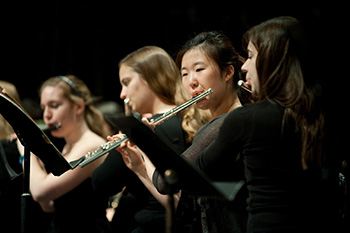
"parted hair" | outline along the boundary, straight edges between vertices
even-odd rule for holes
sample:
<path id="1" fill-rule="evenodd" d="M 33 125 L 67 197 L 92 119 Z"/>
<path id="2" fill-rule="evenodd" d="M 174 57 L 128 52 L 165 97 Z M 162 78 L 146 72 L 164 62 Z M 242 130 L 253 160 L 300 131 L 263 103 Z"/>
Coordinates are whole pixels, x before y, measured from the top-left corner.
<path id="1" fill-rule="evenodd" d="M 236 50 L 228 36 L 222 32 L 218 31 L 206 31 L 201 33 L 200 33 L 191 39 L 187 41 L 179 51 L 175 60 L 178 67 L 181 69 L 182 61 L 183 56 L 190 50 L 197 48 L 201 49 L 207 56 L 213 60 L 219 69 L 221 73 L 226 71 L 226 68 L 231 65 L 234 67 L 234 75 L 232 81 L 232 91 L 236 93 L 241 103 L 241 104 L 250 103 L 251 101 L 251 95 L 242 89 L 237 84 L 239 80 L 244 80 L 244 74 L 241 70 L 241 66 L 242 66 L 245 60 Z"/>

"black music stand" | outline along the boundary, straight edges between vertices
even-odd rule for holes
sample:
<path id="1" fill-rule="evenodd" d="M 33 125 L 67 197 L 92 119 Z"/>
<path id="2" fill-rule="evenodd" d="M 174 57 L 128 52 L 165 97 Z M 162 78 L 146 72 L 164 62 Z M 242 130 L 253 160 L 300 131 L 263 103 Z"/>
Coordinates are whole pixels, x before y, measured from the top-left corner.
<path id="1" fill-rule="evenodd" d="M 144 151 L 160 173 L 164 175 L 165 181 L 169 184 L 169 189 L 168 193 L 170 202 L 167 209 L 167 232 L 171 232 L 174 215 L 173 192 L 171 188 L 175 186 L 187 191 L 190 195 L 225 199 L 232 202 L 244 184 L 244 181 L 230 182 L 214 182 L 201 171 L 179 156 L 163 141 L 150 129 L 144 124 L 132 116 L 130 117 L 121 117 L 116 123 L 119 130 L 126 134 L 128 138 Z"/>
<path id="2" fill-rule="evenodd" d="M 8 162 L 5 151 L 3 147 L 2 142 L 0 142 L 0 190 L 3 184 L 6 184 L 14 180 L 22 175 L 22 173 L 19 174 L 14 171 Z"/>
<path id="3" fill-rule="evenodd" d="M 52 173 L 53 175 L 58 176 L 70 169 L 73 169 L 77 164 L 73 166 L 66 161 L 58 150 L 49 139 L 46 134 L 42 131 L 29 115 L 25 111 L 2 87 L 0 87 L 0 113 L 9 123 L 12 127 L 24 148 L 24 157 L 23 180 L 23 193 L 21 199 L 21 228 L 22 232 L 27 232 L 27 227 L 26 216 L 28 212 L 27 208 L 29 199 L 31 197 L 29 188 L 30 182 L 29 175 L 30 177 L 30 153 L 32 152 L 42 160 L 48 173 Z"/>

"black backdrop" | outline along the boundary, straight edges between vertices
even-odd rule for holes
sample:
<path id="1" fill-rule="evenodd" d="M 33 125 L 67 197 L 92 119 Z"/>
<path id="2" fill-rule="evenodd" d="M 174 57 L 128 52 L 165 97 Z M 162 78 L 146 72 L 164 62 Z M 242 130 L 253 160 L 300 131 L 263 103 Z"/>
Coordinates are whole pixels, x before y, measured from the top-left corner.
<path id="1" fill-rule="evenodd" d="M 71 73 L 76 75 L 87 83 L 94 95 L 100 96 L 107 100 L 113 100 L 119 102 L 120 85 L 118 79 L 118 61 L 126 55 L 136 49 L 146 45 L 156 45 L 162 47 L 173 56 L 184 42 L 196 33 L 206 30 L 221 30 L 230 36 L 237 50 L 241 51 L 241 35 L 250 27 L 262 21 L 275 16 L 286 15 L 294 16 L 315 28 L 319 27 L 321 16 L 321 7 L 316 4 L 299 4 L 295 2 L 290 3 L 282 1 L 278 4 L 268 4 L 265 0 L 259 3 L 228 1 L 219 0 L 215 1 L 169 1 L 165 2 L 139 1 L 76 1 L 58 0 L 54 1 L 28 1 L 24 3 L 14 2 L 3 9 L 5 17 L 2 33 L 2 45 L 4 53 L 3 75 L 2 79 L 8 80 L 16 84 L 22 98 L 33 98 L 38 100 L 37 90 L 41 82 L 52 76 L 57 75 Z"/>
<path id="2" fill-rule="evenodd" d="M 349 153 L 347 148 L 349 127 L 349 121 L 346 114 L 348 86 L 348 56 L 347 23 L 347 7 L 334 1 L 311 3 L 307 1 L 275 1 L 273 5 L 265 1 L 185 1 L 181 0 L 157 2 L 147 1 L 119 1 L 48 0 L 44 1 L 12 1 L 1 7 L 1 40 L 0 44 L 1 68 L 1 79 L 13 82 L 17 87 L 23 100 L 29 98 L 39 102 L 37 89 L 42 82 L 52 76 L 72 73 L 86 82 L 94 95 L 121 103 L 119 98 L 120 88 L 118 73 L 118 61 L 127 54 L 143 46 L 154 45 L 162 47 L 174 57 L 181 45 L 196 33 L 207 30 L 220 30 L 225 32 L 232 40 L 237 50 L 241 52 L 241 36 L 250 27 L 272 17 L 284 15 L 294 16 L 304 23 L 312 33 L 312 48 L 306 57 L 313 62 L 312 72 L 322 87 L 322 98 L 327 119 L 328 155 L 335 160 L 336 170 L 348 174 L 349 166 L 346 171 L 341 166 L 342 161 L 347 159 L 349 165 Z M 342 193 L 339 200 L 342 206 Z M 320 4 L 325 4 L 324 9 Z"/>

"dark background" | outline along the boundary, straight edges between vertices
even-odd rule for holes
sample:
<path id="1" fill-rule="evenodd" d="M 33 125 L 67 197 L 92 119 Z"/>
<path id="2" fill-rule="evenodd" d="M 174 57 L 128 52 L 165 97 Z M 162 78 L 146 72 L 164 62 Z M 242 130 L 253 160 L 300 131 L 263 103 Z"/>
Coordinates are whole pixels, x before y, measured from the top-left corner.
<path id="1" fill-rule="evenodd" d="M 242 34 L 250 27 L 262 21 L 275 16 L 290 15 L 298 18 L 313 29 L 321 27 L 321 8 L 319 4 L 288 2 L 281 1 L 277 4 L 268 4 L 265 0 L 259 3 L 231 1 L 165 1 L 161 2 L 145 1 L 77 1 L 55 0 L 57 1 L 13 2 L 2 10 L 5 15 L 4 26 L 2 32 L 2 49 L 5 62 L 2 66 L 2 79 L 10 81 L 16 84 L 22 98 L 32 98 L 39 102 L 37 90 L 42 82 L 52 76 L 68 74 L 74 74 L 86 82 L 94 95 L 122 103 L 119 99 L 120 88 L 118 73 L 118 62 L 127 54 L 145 45 L 156 45 L 162 47 L 174 57 L 177 51 L 186 40 L 192 37 L 197 33 L 207 30 L 220 30 L 229 35 L 238 51 L 242 51 L 241 40 Z"/>
<path id="2" fill-rule="evenodd" d="M 118 61 L 131 52 L 146 45 L 155 45 L 163 48 L 173 57 L 184 42 L 198 33 L 208 30 L 221 30 L 229 36 L 238 51 L 242 53 L 241 37 L 248 28 L 272 17 L 288 15 L 298 18 L 307 28 L 312 36 L 309 50 L 305 57 L 311 65 L 309 71 L 321 87 L 319 91 L 327 121 L 327 142 L 328 154 L 334 161 L 335 170 L 348 175 L 349 165 L 346 169 L 341 166 L 343 161 L 350 161 L 347 145 L 349 140 L 349 118 L 346 113 L 348 96 L 348 20 L 348 7 L 335 1 L 319 1 L 315 4 L 308 1 L 276 1 L 272 4 L 267 1 L 225 1 L 221 0 L 211 1 L 164 1 L 160 2 L 146 1 L 84 1 L 48 0 L 46 1 L 12 1 L 1 7 L 1 43 L 1 79 L 9 81 L 16 85 L 22 99 L 30 99 L 39 104 L 38 89 L 41 83 L 50 77 L 58 75 L 74 74 L 86 83 L 94 95 L 104 100 L 111 100 L 120 103 L 119 94 L 121 88 L 118 75 Z M 343 207 L 345 197 L 340 189 L 339 202 L 339 210 Z"/>
<path id="3" fill-rule="evenodd" d="M 276 16 L 288 15 L 298 18 L 306 27 L 312 36 L 309 50 L 304 57 L 313 66 L 309 70 L 318 83 L 322 86 L 321 96 L 329 121 L 332 137 L 343 133 L 347 135 L 345 127 L 349 125 L 347 118 L 343 111 L 347 95 L 344 72 L 338 73 L 339 63 L 346 54 L 344 50 L 347 44 L 347 31 L 342 27 L 348 14 L 347 7 L 334 2 L 323 4 L 306 1 L 275 1 L 271 3 L 267 1 L 182 1 L 119 1 L 47 0 L 45 1 L 12 1 L 0 8 L 1 14 L 1 79 L 9 81 L 16 85 L 22 99 L 32 99 L 35 103 L 39 103 L 38 89 L 41 83 L 50 77 L 58 75 L 74 74 L 86 83 L 94 95 L 103 100 L 110 100 L 122 103 L 119 97 L 121 88 L 118 75 L 118 62 L 130 52 L 147 45 L 154 45 L 162 47 L 173 57 L 186 40 L 193 37 L 197 33 L 208 30 L 221 30 L 230 37 L 237 50 L 243 54 L 241 39 L 244 32 L 251 27 L 263 21 Z M 343 136 L 340 140 L 348 141 Z"/>

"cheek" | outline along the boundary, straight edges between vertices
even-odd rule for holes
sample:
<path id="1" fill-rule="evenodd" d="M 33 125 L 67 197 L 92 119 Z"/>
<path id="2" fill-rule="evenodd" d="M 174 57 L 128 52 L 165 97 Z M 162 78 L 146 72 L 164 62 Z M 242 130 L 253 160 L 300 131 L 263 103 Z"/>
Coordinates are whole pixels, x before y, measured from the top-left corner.
<path id="1" fill-rule="evenodd" d="M 187 94 L 191 95 L 191 89 L 187 78 L 182 78 L 182 84 L 184 88 L 187 93 Z"/>
<path id="2" fill-rule="evenodd" d="M 75 119 L 75 115 L 74 108 L 71 106 L 61 106 L 61 108 L 59 109 L 57 109 L 56 115 L 58 118 L 59 119 L 63 121 L 68 121 L 74 119 Z"/>

